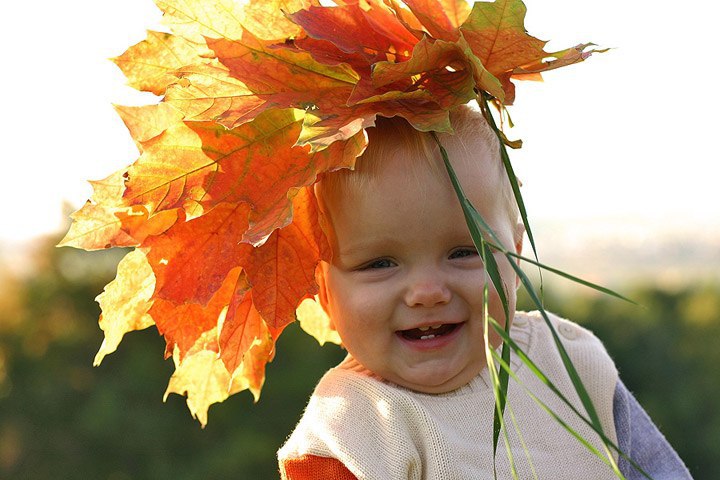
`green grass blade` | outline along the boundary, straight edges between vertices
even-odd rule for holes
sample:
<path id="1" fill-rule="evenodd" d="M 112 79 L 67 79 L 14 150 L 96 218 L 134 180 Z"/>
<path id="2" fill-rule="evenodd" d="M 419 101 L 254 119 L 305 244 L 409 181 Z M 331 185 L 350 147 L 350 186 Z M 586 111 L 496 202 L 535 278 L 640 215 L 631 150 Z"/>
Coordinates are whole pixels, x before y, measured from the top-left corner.
<path id="1" fill-rule="evenodd" d="M 534 265 L 540 268 L 592 289 L 628 302 L 635 305 L 639 305 L 636 302 L 608 288 L 582 279 L 560 270 L 537 261 L 507 250 L 503 249 L 505 254 L 509 256 Z M 491 247 L 500 249 L 501 248 L 493 244 Z"/>
<path id="2" fill-rule="evenodd" d="M 487 281 L 483 286 L 483 338 L 484 348 L 488 371 L 490 375 L 492 388 L 495 401 L 494 403 L 493 460 L 493 478 L 497 480 L 497 445 L 499 442 L 499 434 L 503 432 L 503 439 L 511 471 L 512 479 L 519 480 L 508 432 L 505 425 L 504 414 L 505 410 L 508 406 L 505 401 L 506 396 L 502 391 L 500 376 L 504 372 L 495 366 L 494 359 L 494 349 L 490 342 L 490 334 L 491 330 L 489 322 L 490 317 L 489 314 L 488 294 L 489 290 Z M 505 392 L 507 389 L 507 385 L 505 385 Z"/>
<path id="3" fill-rule="evenodd" d="M 483 258 L 485 268 L 500 299 L 506 319 L 510 317 L 505 285 L 502 281 L 497 263 L 492 251 L 488 245 L 480 228 L 486 222 L 478 222 L 473 218 L 474 214 L 479 217 L 479 213 L 473 208 L 463 191 L 458 179 L 450 162 L 446 151 L 435 133 L 431 133 L 439 148 L 447 171 L 454 189 L 459 200 L 473 241 L 477 250 Z M 509 379 L 508 374 L 501 369 L 498 378 L 498 387 L 495 391 L 496 403 L 497 407 L 494 412 L 493 429 L 493 453 L 495 458 L 500 432 L 502 426 L 502 416 L 505 409 Z M 510 351 L 503 348 L 503 355 L 509 359 Z M 508 330 L 511 325 L 506 321 Z"/>
<path id="4" fill-rule="evenodd" d="M 581 379 L 548 316 L 546 311 L 542 307 L 541 303 L 529 279 L 520 267 L 511 261 L 511 263 L 516 273 L 520 278 L 521 282 L 525 287 L 530 297 L 537 307 L 546 324 L 550 330 L 552 336 L 566 370 L 576 391 L 592 422 L 602 432 L 602 427 L 598 416 L 591 399 Z"/>
<path id="5" fill-rule="evenodd" d="M 511 163 L 504 141 L 505 135 L 498 127 L 490 110 L 489 101 L 491 98 L 488 93 L 482 92 L 482 96 L 477 98 L 478 104 L 484 117 L 495 133 L 498 138 L 500 146 L 500 156 L 506 171 L 520 214 L 525 230 L 535 258 L 537 261 L 539 259 L 533 233 L 528 219 L 527 210 L 520 189 L 520 185 Z M 542 275 L 540 272 L 540 288 L 541 294 L 543 288 Z"/>

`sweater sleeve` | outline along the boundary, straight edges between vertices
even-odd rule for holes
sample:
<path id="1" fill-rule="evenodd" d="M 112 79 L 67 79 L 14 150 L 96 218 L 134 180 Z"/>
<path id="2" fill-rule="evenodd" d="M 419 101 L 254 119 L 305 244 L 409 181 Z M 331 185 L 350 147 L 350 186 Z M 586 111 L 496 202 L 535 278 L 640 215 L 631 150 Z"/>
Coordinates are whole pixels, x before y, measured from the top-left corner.
<path id="1" fill-rule="evenodd" d="M 291 480 L 325 480 L 329 479 L 340 480 L 357 480 L 357 477 L 352 474 L 340 461 L 334 458 L 324 457 L 313 455 L 305 455 L 298 458 L 284 460 L 282 467 L 285 474 L 284 478 Z"/>
<path id="2" fill-rule="evenodd" d="M 614 396 L 613 407 L 614 419 L 620 450 L 625 453 L 654 480 L 692 480 L 690 473 L 680 458 L 644 410 L 622 382 L 618 380 Z M 647 478 L 628 461 L 621 456 L 619 460 L 618 467 L 627 480 L 643 480 Z"/>

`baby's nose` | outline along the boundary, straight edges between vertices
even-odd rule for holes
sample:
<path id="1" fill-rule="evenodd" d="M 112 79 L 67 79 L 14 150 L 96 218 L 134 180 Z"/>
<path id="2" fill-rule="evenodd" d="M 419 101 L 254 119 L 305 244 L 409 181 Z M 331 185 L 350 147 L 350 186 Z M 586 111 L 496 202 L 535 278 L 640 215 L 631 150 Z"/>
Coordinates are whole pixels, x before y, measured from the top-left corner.
<path id="1" fill-rule="evenodd" d="M 451 297 L 451 291 L 443 280 L 437 275 L 427 275 L 422 278 L 418 278 L 411 282 L 407 289 L 405 296 L 405 301 L 407 305 L 413 307 L 417 306 L 430 307 L 444 304 L 449 302 Z"/>

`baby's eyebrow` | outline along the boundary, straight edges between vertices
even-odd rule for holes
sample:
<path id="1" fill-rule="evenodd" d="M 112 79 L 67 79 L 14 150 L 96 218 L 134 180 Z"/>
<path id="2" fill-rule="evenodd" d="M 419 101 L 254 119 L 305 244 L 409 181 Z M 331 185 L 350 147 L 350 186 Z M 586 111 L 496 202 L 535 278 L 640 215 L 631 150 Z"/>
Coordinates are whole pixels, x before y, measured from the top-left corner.
<path id="1" fill-rule="evenodd" d="M 381 252 L 388 252 L 401 243 L 400 241 L 390 236 L 382 236 L 370 238 L 366 237 L 360 238 L 354 238 L 342 245 L 343 242 L 338 241 L 338 255 L 343 256 L 362 256 L 367 255 L 374 256 L 384 254 Z"/>
<path id="2" fill-rule="evenodd" d="M 338 249 L 338 255 L 343 256 L 357 256 L 366 255 L 374 252 L 380 250 L 379 245 L 375 242 L 369 242 L 365 242 L 355 243 L 351 243 L 350 245 L 342 246 Z"/>

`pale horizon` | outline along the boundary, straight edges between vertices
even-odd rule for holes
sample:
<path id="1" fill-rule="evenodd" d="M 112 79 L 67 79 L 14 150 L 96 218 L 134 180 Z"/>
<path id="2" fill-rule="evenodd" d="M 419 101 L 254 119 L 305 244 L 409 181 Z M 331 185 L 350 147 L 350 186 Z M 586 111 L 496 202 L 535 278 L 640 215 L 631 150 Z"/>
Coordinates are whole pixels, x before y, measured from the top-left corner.
<path id="1" fill-rule="evenodd" d="M 524 139 L 524 148 L 510 154 L 523 185 L 523 192 L 532 224 L 567 229 L 569 235 L 616 235 L 634 224 L 649 238 L 679 233 L 695 240 L 720 233 L 720 203 L 715 192 L 720 170 L 712 143 L 720 95 L 699 72 L 705 70 L 706 51 L 720 8 L 715 2 L 687 11 L 658 7 L 657 2 L 528 0 L 527 30 L 536 37 L 553 39 L 547 50 L 560 49 L 589 40 L 613 49 L 581 64 L 546 74 L 544 83 L 518 82 L 517 105 L 509 109 L 518 127 L 510 134 Z M 140 104 L 153 102 L 152 96 L 138 94 L 126 86 L 121 72 L 107 59 L 121 54 L 127 47 L 144 39 L 146 29 L 159 29 L 160 12 L 150 0 L 129 0 L 103 3 L 78 0 L 73 8 L 54 3 L 44 6 L 44 15 L 38 16 L 31 4 L 12 3 L 0 23 L 7 64 L 14 67 L 0 78 L 6 97 L 3 123 L 5 182 L 0 197 L 5 208 L 5 221 L 0 224 L 0 247 L 18 248 L 37 236 L 60 232 L 66 224 L 63 203 L 77 210 L 92 193 L 87 180 L 101 179 L 134 161 L 138 152 L 111 104 Z M 598 229 L 597 225 L 617 226 L 617 232 Z"/>

